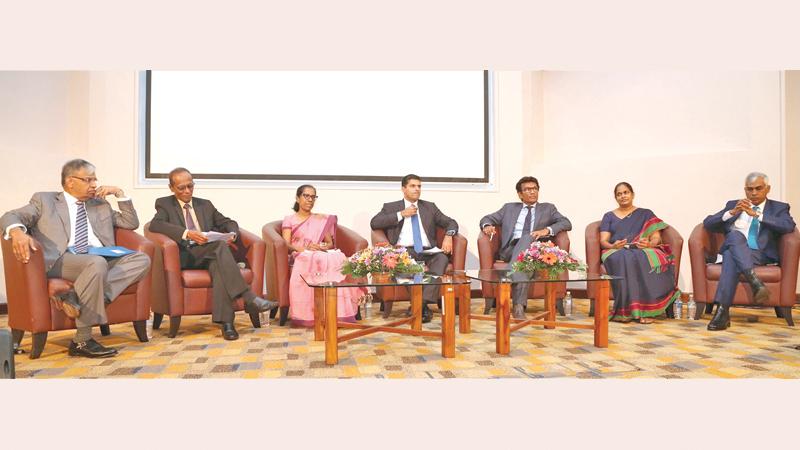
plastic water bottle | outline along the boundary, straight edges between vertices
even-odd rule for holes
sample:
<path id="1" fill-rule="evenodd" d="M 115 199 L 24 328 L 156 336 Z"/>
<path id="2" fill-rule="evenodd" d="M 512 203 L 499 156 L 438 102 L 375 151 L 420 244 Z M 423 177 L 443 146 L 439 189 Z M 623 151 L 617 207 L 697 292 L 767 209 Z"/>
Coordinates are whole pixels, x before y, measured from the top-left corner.
<path id="1" fill-rule="evenodd" d="M 268 311 L 263 311 L 259 312 L 259 319 L 261 326 L 261 328 L 265 328 L 269 327 L 270 323 L 270 312 Z"/>
<path id="2" fill-rule="evenodd" d="M 564 314 L 567 318 L 568 317 L 572 316 L 573 310 L 573 299 L 570 291 L 567 291 L 565 296 L 562 301 L 563 303 Z"/>
<path id="3" fill-rule="evenodd" d="M 683 319 L 683 302 L 680 297 L 676 299 L 677 300 L 673 303 L 674 319 L 678 320 Z"/>
<path id="4" fill-rule="evenodd" d="M 697 307 L 696 303 L 693 298 L 693 294 L 689 294 L 689 299 L 687 305 L 687 319 L 691 320 L 695 320 Z"/>
<path id="5" fill-rule="evenodd" d="M 153 313 L 151 312 L 146 322 L 146 335 L 149 341 L 153 338 Z"/>

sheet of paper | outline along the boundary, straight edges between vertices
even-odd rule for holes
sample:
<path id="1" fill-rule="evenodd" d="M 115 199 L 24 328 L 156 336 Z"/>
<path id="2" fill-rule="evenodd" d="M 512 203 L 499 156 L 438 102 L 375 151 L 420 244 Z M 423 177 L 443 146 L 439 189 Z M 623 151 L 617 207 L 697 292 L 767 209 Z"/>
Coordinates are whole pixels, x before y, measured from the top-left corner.
<path id="1" fill-rule="evenodd" d="M 423 250 L 422 254 L 434 254 L 443 252 L 440 248 L 436 247 L 431 247 L 433 248 Z"/>
<path id="2" fill-rule="evenodd" d="M 202 233 L 208 238 L 208 242 L 213 242 L 222 240 L 223 241 L 227 241 L 235 237 L 235 233 L 231 232 L 227 233 L 222 233 L 211 231 Z"/>

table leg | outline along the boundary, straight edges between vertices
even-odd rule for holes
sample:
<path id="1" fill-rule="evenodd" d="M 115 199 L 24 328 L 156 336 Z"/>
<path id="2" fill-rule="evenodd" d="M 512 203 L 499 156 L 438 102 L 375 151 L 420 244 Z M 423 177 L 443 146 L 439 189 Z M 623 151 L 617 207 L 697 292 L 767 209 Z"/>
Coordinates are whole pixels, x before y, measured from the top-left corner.
<path id="1" fill-rule="evenodd" d="M 451 358 L 455 356 L 455 290 L 453 284 L 447 284 L 442 286 L 444 293 L 444 298 L 442 320 L 442 356 L 446 358 Z"/>
<path id="2" fill-rule="evenodd" d="M 547 317 L 546 315 L 548 321 L 555 321 L 556 317 L 556 309 L 555 305 L 556 301 L 555 296 L 556 296 L 555 283 L 551 282 L 545 282 L 545 308 L 547 312 Z M 546 325 L 545 328 L 548 329 L 553 329 L 556 327 L 553 325 Z"/>
<path id="3" fill-rule="evenodd" d="M 325 289 L 325 345 L 326 363 L 332 365 L 338 363 L 338 336 L 337 313 L 337 287 L 329 287 Z"/>
<path id="4" fill-rule="evenodd" d="M 598 285 L 594 319 L 594 346 L 601 348 L 608 348 L 608 318 L 609 294 L 610 284 L 609 280 L 597 280 Z"/>
<path id="5" fill-rule="evenodd" d="M 510 350 L 510 329 L 509 325 L 510 319 L 510 306 L 509 308 L 511 283 L 500 283 L 497 288 L 496 307 L 496 351 L 500 354 L 507 355 Z"/>
<path id="6" fill-rule="evenodd" d="M 411 288 L 411 305 L 413 321 L 412 322 L 411 327 L 413 330 L 420 331 L 422 328 L 422 285 L 413 285 Z"/>
<path id="7" fill-rule="evenodd" d="M 320 341 L 324 340 L 324 334 L 323 334 L 325 318 L 324 311 L 324 288 L 319 287 L 315 287 L 313 291 L 314 291 L 314 341 Z"/>
<path id="8" fill-rule="evenodd" d="M 470 307 L 471 299 L 470 284 L 459 285 L 460 292 L 459 299 L 459 333 L 471 333 L 471 314 Z"/>

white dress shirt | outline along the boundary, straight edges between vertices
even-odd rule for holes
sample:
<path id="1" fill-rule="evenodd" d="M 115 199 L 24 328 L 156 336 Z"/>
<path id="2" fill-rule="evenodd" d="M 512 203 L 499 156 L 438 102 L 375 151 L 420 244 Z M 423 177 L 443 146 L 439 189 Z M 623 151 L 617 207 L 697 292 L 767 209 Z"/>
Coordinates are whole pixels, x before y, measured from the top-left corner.
<path id="1" fill-rule="evenodd" d="M 64 197 L 68 207 L 70 226 L 70 238 L 68 243 L 68 247 L 71 247 L 75 245 L 75 235 L 78 205 L 75 203 L 79 200 L 64 191 Z M 103 245 L 93 232 L 91 223 L 88 219 L 88 211 L 87 213 L 88 241 L 89 246 L 94 247 L 102 247 Z"/>
<path id="2" fill-rule="evenodd" d="M 742 211 L 736 220 L 735 220 L 733 228 L 743 234 L 747 238 L 749 234 L 749 230 L 753 217 L 743 211 Z M 763 220 L 764 214 L 764 208 L 766 204 L 766 200 L 758 205 L 753 205 L 753 207 L 759 207 L 758 215 L 759 221 Z M 722 221 L 726 221 L 733 217 L 729 210 L 722 217 Z M 760 230 L 760 222 L 759 224 L 759 232 Z"/>
<path id="3" fill-rule="evenodd" d="M 412 224 L 411 223 L 411 217 L 407 217 L 404 222 L 400 234 L 398 238 L 397 245 L 407 247 L 411 247 L 414 245 Z M 405 209 L 412 205 L 417 206 L 417 216 L 418 216 L 423 247 L 430 248 L 431 246 L 425 231 L 422 225 L 422 220 L 418 206 L 404 198 Z M 397 212 L 398 222 L 403 220 L 402 212 Z"/>

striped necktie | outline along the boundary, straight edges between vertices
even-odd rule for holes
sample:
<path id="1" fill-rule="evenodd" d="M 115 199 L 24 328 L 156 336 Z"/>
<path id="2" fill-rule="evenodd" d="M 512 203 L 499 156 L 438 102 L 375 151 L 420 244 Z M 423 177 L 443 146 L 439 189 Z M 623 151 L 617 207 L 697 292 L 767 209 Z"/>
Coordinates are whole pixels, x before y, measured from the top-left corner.
<path id="1" fill-rule="evenodd" d="M 76 202 L 77 207 L 75 233 L 74 247 L 75 253 L 82 254 L 87 253 L 89 244 L 88 243 L 88 226 L 87 215 L 84 202 L 80 201 Z"/>

